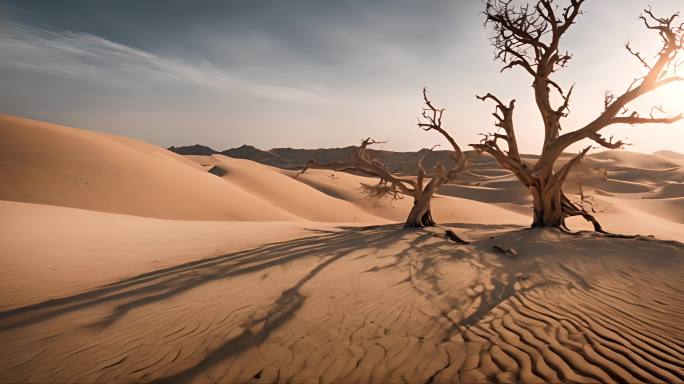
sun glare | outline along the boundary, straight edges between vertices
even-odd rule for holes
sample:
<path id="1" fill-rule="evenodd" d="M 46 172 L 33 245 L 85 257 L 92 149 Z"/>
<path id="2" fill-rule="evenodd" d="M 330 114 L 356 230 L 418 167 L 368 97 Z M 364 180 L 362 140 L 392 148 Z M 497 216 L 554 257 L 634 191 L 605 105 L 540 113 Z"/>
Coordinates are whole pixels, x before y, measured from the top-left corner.
<path id="1" fill-rule="evenodd" d="M 659 102 L 662 102 L 662 105 L 677 109 L 670 112 L 677 113 L 684 112 L 684 82 L 678 82 L 666 86 L 656 91 L 655 94 Z"/>

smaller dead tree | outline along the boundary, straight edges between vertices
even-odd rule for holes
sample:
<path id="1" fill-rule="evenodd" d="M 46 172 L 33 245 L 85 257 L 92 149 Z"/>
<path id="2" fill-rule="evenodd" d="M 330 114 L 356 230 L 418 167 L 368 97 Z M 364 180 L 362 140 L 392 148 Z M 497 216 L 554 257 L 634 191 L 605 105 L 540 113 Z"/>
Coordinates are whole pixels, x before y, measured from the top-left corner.
<path id="1" fill-rule="evenodd" d="M 368 176 L 379 178 L 378 184 L 373 185 L 363 184 L 362 188 L 367 195 L 376 198 L 387 196 L 394 199 L 409 196 L 413 197 L 413 204 L 405 223 L 405 227 L 426 227 L 436 225 L 431 210 L 431 201 L 437 189 L 447 182 L 455 178 L 466 167 L 466 158 L 459 146 L 449 133 L 442 128 L 442 117 L 445 110 L 434 107 L 427 95 L 427 90 L 423 89 L 423 99 L 425 106 L 417 125 L 425 131 L 435 131 L 441 134 L 450 144 L 452 148 L 451 155 L 453 159 L 453 165 L 448 168 L 438 163 L 430 173 L 425 169 L 423 162 L 431 150 L 425 153 L 418 162 L 418 172 L 416 177 L 401 175 L 392 171 L 378 159 L 371 156 L 367 150 L 370 145 L 380 143 L 369 138 L 362 140 L 361 145 L 351 152 L 348 161 L 335 161 L 323 165 L 312 159 L 302 170 L 300 174 L 311 168 L 322 168 L 343 171 L 356 171 Z"/>

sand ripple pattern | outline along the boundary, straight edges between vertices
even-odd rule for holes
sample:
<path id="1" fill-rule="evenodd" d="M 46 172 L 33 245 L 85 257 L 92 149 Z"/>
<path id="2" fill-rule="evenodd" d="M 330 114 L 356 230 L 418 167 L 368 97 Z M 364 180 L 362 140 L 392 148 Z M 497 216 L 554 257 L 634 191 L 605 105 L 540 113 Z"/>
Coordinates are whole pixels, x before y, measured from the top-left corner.
<path id="1" fill-rule="evenodd" d="M 654 382 L 675 383 L 684 381 L 684 248 L 674 243 L 620 239 L 600 239 L 547 232 L 514 231 L 466 245 L 455 245 L 429 231 L 406 231 L 391 226 L 363 230 L 355 229 L 316 233 L 307 238 L 292 240 L 148 273 L 90 291 L 0 313 L 0 382 L 282 382 L 305 383 L 399 382 L 422 383 L 481 382 Z M 516 257 L 491 251 L 494 244 L 518 249 Z"/>

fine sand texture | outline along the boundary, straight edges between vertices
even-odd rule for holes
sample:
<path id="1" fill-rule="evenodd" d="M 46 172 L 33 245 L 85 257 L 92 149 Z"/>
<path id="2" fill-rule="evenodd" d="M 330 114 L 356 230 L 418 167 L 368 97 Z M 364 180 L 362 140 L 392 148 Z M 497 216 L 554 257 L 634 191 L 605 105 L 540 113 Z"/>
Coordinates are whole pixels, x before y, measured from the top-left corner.
<path id="1" fill-rule="evenodd" d="M 552 230 L 528 230 L 531 203 L 525 190 L 490 158 L 470 155 L 472 172 L 484 177 L 466 177 L 442 188 L 432 203 L 435 219 L 471 243 L 459 245 L 445 238 L 443 227 L 415 230 L 401 228 L 412 200 L 372 200 L 360 193 L 359 186 L 375 180 L 347 173 L 313 169 L 304 174 L 218 153 L 181 156 L 136 140 L 2 115 L 0 128 L 0 383 L 31 382 L 292 383 L 621 382 L 684 382 L 684 175 L 682 155 L 665 150 L 651 155 L 618 151 L 591 154 L 571 177 L 565 192 L 584 203 L 610 232 L 640 236 L 604 236 L 585 231 L 573 234 Z M 590 229 L 580 218 L 568 222 L 574 230 Z"/>

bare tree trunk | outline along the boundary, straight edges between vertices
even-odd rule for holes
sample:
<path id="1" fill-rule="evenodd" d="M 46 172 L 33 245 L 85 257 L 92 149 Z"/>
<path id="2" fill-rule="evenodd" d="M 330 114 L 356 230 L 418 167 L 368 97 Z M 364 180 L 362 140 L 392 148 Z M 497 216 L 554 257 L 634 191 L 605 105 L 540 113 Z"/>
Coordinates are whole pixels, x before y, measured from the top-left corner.
<path id="1" fill-rule="evenodd" d="M 407 227 L 415 227 L 419 228 L 424 227 L 435 226 L 436 224 L 432 216 L 430 203 L 433 194 L 423 191 L 414 198 L 414 203 L 410 211 L 404 226 Z"/>
<path id="2" fill-rule="evenodd" d="M 532 228 L 549 227 L 560 228 L 564 226 L 564 214 L 563 210 L 561 185 L 554 185 L 548 186 L 543 184 L 542 180 L 536 180 L 534 185 L 530 186 L 530 190 L 533 198 L 533 211 L 534 215 Z"/>
<path id="3" fill-rule="evenodd" d="M 431 213 L 431 209 L 429 208 L 428 210 L 423 216 L 421 220 L 422 224 L 425 226 L 433 226 L 437 225 L 433 218 Z"/>
<path id="4" fill-rule="evenodd" d="M 427 184 L 424 189 L 422 186 L 423 182 L 421 176 L 418 181 L 418 187 L 414 193 L 413 198 L 413 206 L 403 227 L 416 227 L 420 228 L 425 227 L 433 227 L 437 224 L 432 217 L 432 212 L 430 209 L 430 203 L 437 189 L 448 180 L 448 176 L 443 175 L 435 175 Z"/>
<path id="5" fill-rule="evenodd" d="M 605 232 L 601 225 L 595 217 L 584 209 L 578 206 L 567 197 L 562 190 L 563 183 L 559 182 L 545 186 L 540 180 L 536 180 L 535 185 L 530 187 L 530 189 L 533 199 L 533 206 L 534 216 L 532 228 L 549 227 L 567 229 L 565 222 L 565 218 L 575 216 L 582 216 L 584 219 L 592 224 L 596 232 Z"/>

